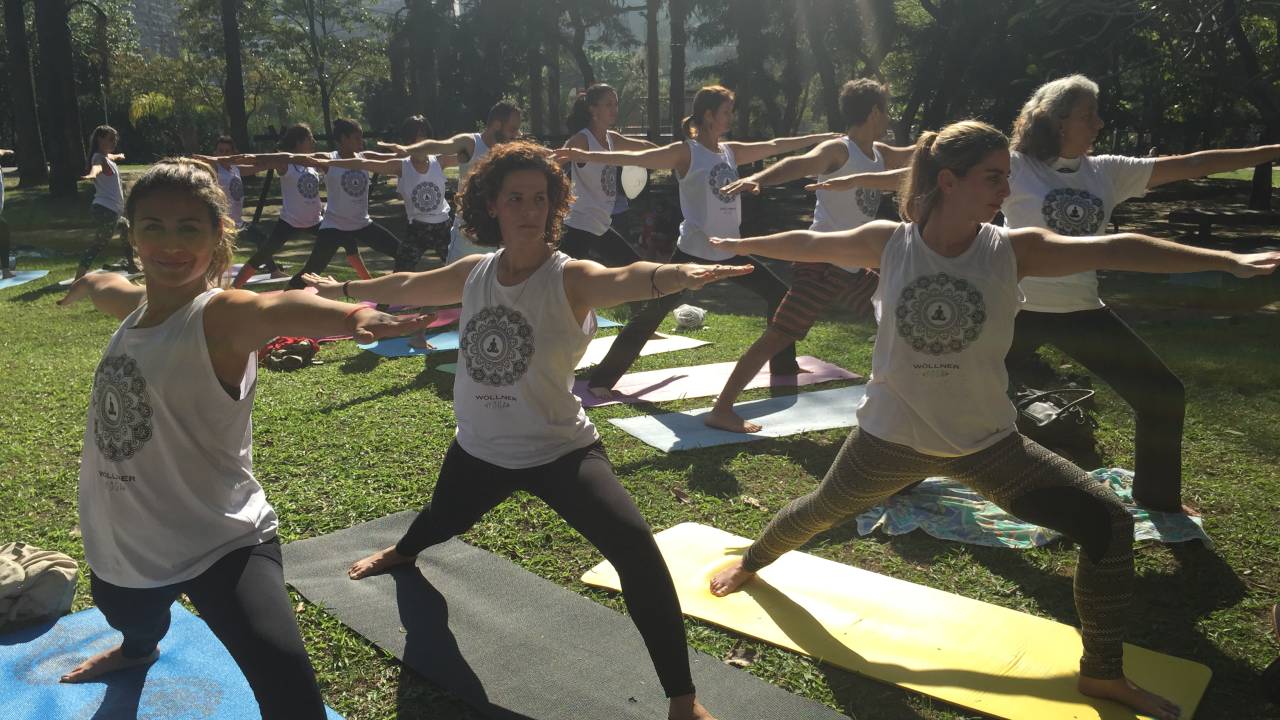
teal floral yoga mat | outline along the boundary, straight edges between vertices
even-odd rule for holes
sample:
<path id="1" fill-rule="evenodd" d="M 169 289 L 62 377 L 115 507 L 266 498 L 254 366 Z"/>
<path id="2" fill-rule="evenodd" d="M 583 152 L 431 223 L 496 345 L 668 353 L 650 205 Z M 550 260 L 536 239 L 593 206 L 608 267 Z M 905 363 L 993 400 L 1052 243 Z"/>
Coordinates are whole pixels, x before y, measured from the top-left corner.
<path id="1" fill-rule="evenodd" d="M 858 534 L 867 535 L 878 529 L 889 535 L 900 535 L 919 529 L 934 537 L 971 544 L 996 547 L 1028 548 L 1046 545 L 1060 538 L 1060 534 L 1042 527 L 1026 523 L 1007 513 L 965 485 L 946 478 L 930 478 L 910 491 L 893 497 L 885 504 L 872 508 L 857 517 Z M 1092 471 L 1089 475 L 1098 481 L 1109 483 L 1133 516 L 1135 523 L 1135 540 L 1153 540 L 1166 543 L 1200 540 L 1210 547 L 1214 544 L 1204 530 L 1200 517 L 1146 510 L 1137 506 L 1132 497 L 1132 473 L 1123 469 L 1105 468 Z"/>

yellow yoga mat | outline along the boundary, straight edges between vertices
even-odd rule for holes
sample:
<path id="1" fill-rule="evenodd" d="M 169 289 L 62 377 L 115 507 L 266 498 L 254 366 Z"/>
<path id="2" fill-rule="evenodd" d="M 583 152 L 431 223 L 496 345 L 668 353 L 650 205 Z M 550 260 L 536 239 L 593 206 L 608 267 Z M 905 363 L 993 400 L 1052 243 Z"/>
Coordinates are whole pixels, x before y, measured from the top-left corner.
<path id="1" fill-rule="evenodd" d="M 786 553 L 735 594 L 720 599 L 708 592 L 709 579 L 743 552 L 751 541 L 708 526 L 686 522 L 655 535 L 671 573 L 685 614 L 818 659 L 824 662 L 995 717 L 1034 720 L 1133 720 L 1134 711 L 1112 702 L 1086 698 L 1074 689 L 1082 647 L 1077 628 L 798 552 Z M 1181 705 L 1184 719 L 1192 717 L 1212 674 L 1204 665 L 1126 644 L 1125 672 L 1134 682 Z M 590 585 L 619 591 L 619 577 L 607 561 L 588 571 L 581 579 Z"/>

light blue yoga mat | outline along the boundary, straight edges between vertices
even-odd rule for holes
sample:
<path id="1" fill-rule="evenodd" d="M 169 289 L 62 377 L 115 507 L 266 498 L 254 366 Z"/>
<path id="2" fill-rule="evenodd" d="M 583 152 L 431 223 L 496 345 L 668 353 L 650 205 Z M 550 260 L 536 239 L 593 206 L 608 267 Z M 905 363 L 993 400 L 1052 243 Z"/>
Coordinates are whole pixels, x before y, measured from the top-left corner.
<path id="1" fill-rule="evenodd" d="M 49 270 L 32 270 L 30 271 L 17 271 L 13 277 L 5 279 L 0 279 L 0 289 L 15 287 L 48 275 Z"/>
<path id="2" fill-rule="evenodd" d="M 842 427 L 851 427 L 856 424 L 855 410 L 865 394 L 865 385 L 855 385 L 842 388 L 801 393 L 738 404 L 734 409 L 741 417 L 762 424 L 761 432 L 749 434 L 733 433 L 704 426 L 703 417 L 711 408 L 609 420 L 613 424 L 646 443 L 666 452 L 746 442 Z"/>
<path id="3" fill-rule="evenodd" d="M 1045 545 L 1062 537 L 1059 533 L 1021 520 L 1009 514 L 967 486 L 948 478 L 929 478 L 911 490 L 891 497 L 886 503 L 867 510 L 856 518 L 859 535 L 866 535 L 878 529 L 889 535 L 900 535 L 919 529 L 936 538 L 984 546 L 1026 549 Z M 1132 472 L 1117 468 L 1102 468 L 1089 473 L 1096 481 L 1110 485 L 1133 517 L 1135 540 L 1152 540 L 1166 543 L 1198 540 L 1213 548 L 1213 542 L 1203 529 L 1202 519 L 1181 514 L 1150 511 L 1135 504 L 1132 497 Z"/>
<path id="4" fill-rule="evenodd" d="M 261 712 L 249 686 L 235 662 L 206 624 L 176 603 L 171 608 L 172 626 L 160 645 L 160 659 L 149 667 L 124 670 L 84 684 L 60 684 L 61 676 L 92 655 L 118 645 L 122 636 L 108 626 L 97 608 L 62 617 L 57 622 L 30 626 L 0 637 L 0 716 L 10 720 L 127 720 L 151 718 L 170 720 L 260 720 Z M 329 709 L 328 720 L 341 720 L 341 716 Z"/>
<path id="5" fill-rule="evenodd" d="M 369 344 L 359 344 L 358 347 L 384 357 L 420 356 L 438 352 L 458 350 L 459 336 L 455 330 L 427 336 L 427 341 L 435 347 L 428 349 L 413 348 L 409 343 L 409 336 L 379 340 Z"/>

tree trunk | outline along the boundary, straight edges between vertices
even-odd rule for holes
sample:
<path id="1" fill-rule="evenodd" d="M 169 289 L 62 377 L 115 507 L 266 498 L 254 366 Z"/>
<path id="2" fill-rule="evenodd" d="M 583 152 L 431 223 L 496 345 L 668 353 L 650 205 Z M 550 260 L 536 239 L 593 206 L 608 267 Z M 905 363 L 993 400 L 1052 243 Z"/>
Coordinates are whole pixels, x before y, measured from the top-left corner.
<path id="1" fill-rule="evenodd" d="M 410 39 L 409 46 L 409 77 L 411 101 L 415 111 L 434 116 L 433 128 L 441 122 L 437 107 L 436 62 L 436 39 L 435 26 L 439 24 L 433 21 L 433 14 L 429 0 L 409 0 L 407 24 Z"/>
<path id="2" fill-rule="evenodd" d="M 74 197 L 77 193 L 78 178 L 85 174 L 87 166 L 84 150 L 73 70 L 73 59 L 67 6 L 59 0 L 47 0 L 35 3 L 35 17 L 40 56 L 41 78 L 51 165 L 50 194 L 55 197 Z"/>
<path id="3" fill-rule="evenodd" d="M 1263 75 L 1256 52 L 1243 29 L 1235 0 L 1223 0 L 1222 11 L 1229 34 L 1239 53 L 1247 82 L 1246 97 L 1262 116 L 1265 128 L 1264 141 L 1274 142 L 1280 127 L 1280 110 L 1265 83 L 1259 80 Z M 1255 168 L 1249 203 L 1251 209 L 1269 211 L 1271 206 L 1272 184 L 1272 165 L 1268 163 Z"/>
<path id="4" fill-rule="evenodd" d="M 547 116 L 546 121 L 549 136 L 558 136 L 563 133 L 563 119 L 564 111 L 560 85 L 560 75 L 559 62 L 560 58 L 559 9 L 554 4 L 548 3 L 551 7 L 544 13 L 543 44 L 546 53 L 544 60 L 547 68 L 546 87 Z"/>
<path id="5" fill-rule="evenodd" d="M 647 111 L 648 139 L 655 142 L 659 139 L 661 118 L 660 103 L 658 15 L 660 8 L 660 0 L 646 0 L 646 62 L 647 84 Z"/>
<path id="6" fill-rule="evenodd" d="M 316 27 L 316 9 L 315 0 L 308 0 L 305 4 L 308 21 L 308 32 L 312 63 L 317 77 L 317 86 L 320 96 L 325 132 L 332 144 L 334 140 L 332 134 L 331 96 L 324 55 L 320 47 L 320 42 Z"/>
<path id="7" fill-rule="evenodd" d="M 594 71 L 585 49 L 586 31 L 586 25 L 582 18 L 579 6 L 575 1 L 568 4 L 568 12 L 573 29 L 573 35 L 572 42 L 568 46 L 582 77 L 582 89 L 589 88 L 595 81 Z"/>
<path id="8" fill-rule="evenodd" d="M 239 0 L 221 0 L 221 17 L 223 32 L 226 73 L 224 89 L 224 105 L 226 114 L 229 120 L 230 133 L 241 152 L 252 152 L 252 146 L 248 128 L 245 104 L 245 93 L 243 79 L 240 29 L 237 16 Z"/>
<path id="9" fill-rule="evenodd" d="M 687 0 L 669 0 L 668 8 L 670 23 L 670 67 L 669 90 L 669 112 L 672 141 L 680 140 L 680 129 L 685 113 L 685 86 L 687 29 L 686 22 L 688 13 Z"/>
<path id="10" fill-rule="evenodd" d="M 543 98 L 544 94 L 542 49 L 539 43 L 531 43 L 528 53 L 528 89 L 530 120 L 532 133 L 539 137 L 543 136 L 545 131 Z"/>
<path id="11" fill-rule="evenodd" d="M 828 130 L 835 132 L 842 132 L 848 129 L 844 125 L 839 106 L 839 93 L 832 56 L 826 39 L 830 18 L 830 4 L 824 0 L 810 0 L 805 14 L 808 45 L 812 53 L 822 88 L 823 104 L 826 113 Z"/>
<path id="12" fill-rule="evenodd" d="M 8 53 L 9 83 L 12 89 L 12 103 L 14 115 L 16 140 L 16 152 L 21 188 L 44 184 L 49 179 L 37 112 L 22 0 L 3 0 L 3 5 Z"/>
<path id="13" fill-rule="evenodd" d="M 784 106 L 779 127 L 775 129 L 775 136 L 790 136 L 795 134 L 798 125 L 801 108 L 799 102 L 804 84 L 800 78 L 799 57 L 799 49 L 797 33 L 797 14 L 801 8 L 784 2 L 781 7 L 783 27 L 782 38 L 783 62 L 781 82 L 783 90 Z"/>

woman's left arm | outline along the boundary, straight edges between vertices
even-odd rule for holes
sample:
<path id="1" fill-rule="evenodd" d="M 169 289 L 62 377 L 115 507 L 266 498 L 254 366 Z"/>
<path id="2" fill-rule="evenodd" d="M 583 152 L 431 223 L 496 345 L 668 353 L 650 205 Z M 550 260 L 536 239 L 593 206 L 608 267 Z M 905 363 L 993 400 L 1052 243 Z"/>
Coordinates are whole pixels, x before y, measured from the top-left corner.
<path id="1" fill-rule="evenodd" d="M 1149 236 L 1128 233 L 1093 237 L 1065 237 L 1041 228 L 1022 228 L 1008 232 L 1017 260 L 1019 278 L 1030 276 L 1057 277 L 1099 269 L 1152 273 L 1183 273 L 1203 271 L 1222 271 L 1244 278 L 1273 273 L 1280 261 L 1280 252 L 1241 254 L 1190 246 Z"/>
<path id="2" fill-rule="evenodd" d="M 577 313 L 589 309 L 610 307 L 621 303 L 651 299 L 686 290 L 698 289 L 711 282 L 750 273 L 754 267 L 750 265 L 707 265 L 691 263 L 680 264 L 660 263 L 642 261 L 611 269 L 593 261 L 571 261 L 566 267 L 564 277 L 566 295 Z"/>
<path id="3" fill-rule="evenodd" d="M 1280 145 L 1265 145 L 1248 148 L 1240 148 L 1208 150 L 1182 155 L 1164 157 L 1156 159 L 1147 187 L 1151 188 L 1171 182 L 1202 177 L 1213 174 L 1251 167 L 1274 161 L 1280 158 Z"/>

